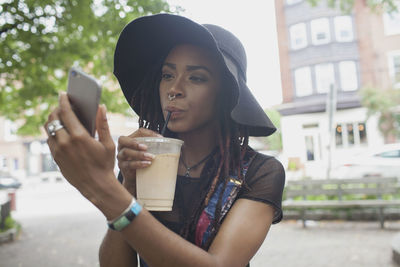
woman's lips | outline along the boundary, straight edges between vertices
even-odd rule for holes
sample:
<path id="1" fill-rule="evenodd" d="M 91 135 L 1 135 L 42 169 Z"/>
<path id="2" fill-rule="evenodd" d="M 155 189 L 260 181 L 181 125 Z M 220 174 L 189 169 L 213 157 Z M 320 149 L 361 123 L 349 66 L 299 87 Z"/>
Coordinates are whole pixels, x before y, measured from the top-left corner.
<path id="1" fill-rule="evenodd" d="M 183 116 L 184 110 L 174 107 L 167 107 L 166 110 L 167 112 L 171 112 L 171 119 L 175 119 L 180 117 Z"/>
<path id="2" fill-rule="evenodd" d="M 171 115 L 171 119 L 175 119 L 179 118 L 183 116 L 183 112 L 181 111 L 174 111 L 176 112 L 172 112 Z"/>

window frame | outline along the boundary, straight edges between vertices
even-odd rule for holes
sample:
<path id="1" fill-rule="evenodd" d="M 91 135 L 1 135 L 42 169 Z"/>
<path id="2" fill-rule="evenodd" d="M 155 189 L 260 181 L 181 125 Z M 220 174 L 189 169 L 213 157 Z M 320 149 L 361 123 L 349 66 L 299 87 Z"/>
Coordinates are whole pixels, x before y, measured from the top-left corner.
<path id="1" fill-rule="evenodd" d="M 388 73 L 392 84 L 394 88 L 400 88 L 400 64 L 399 67 L 399 81 L 396 82 L 395 78 L 396 72 L 394 65 L 394 59 L 395 57 L 399 57 L 400 59 L 400 50 L 396 50 L 387 53 L 388 63 Z"/>
<path id="2" fill-rule="evenodd" d="M 330 43 L 332 41 L 330 23 L 330 19 L 327 17 L 320 17 L 322 18 L 315 19 L 310 21 L 311 37 L 311 43 L 314 45 L 322 45 Z M 326 22 L 327 24 L 327 28 L 325 29 L 326 31 L 325 33 L 327 38 L 324 40 L 319 40 L 317 37 L 317 36 L 319 32 L 316 28 L 321 27 L 322 24 Z"/>
<path id="3" fill-rule="evenodd" d="M 313 87 L 312 74 L 311 67 L 309 66 L 305 66 L 296 69 L 293 71 L 295 88 L 295 95 L 298 97 L 302 97 L 306 96 L 314 94 L 313 93 Z M 303 89 L 300 91 L 299 88 L 304 88 L 300 86 L 299 86 L 298 82 L 297 75 L 304 75 L 304 73 L 301 73 L 299 74 L 300 71 L 308 71 L 309 76 L 308 74 L 309 79 L 310 91 L 307 90 L 305 94 Z M 299 92 L 303 92 L 300 95 Z"/>
<path id="4" fill-rule="evenodd" d="M 324 83 L 321 83 L 320 80 L 319 70 L 323 67 L 321 66 L 330 66 L 332 75 L 331 83 L 329 84 L 333 84 L 335 87 L 335 68 L 333 63 L 330 62 L 326 63 L 318 64 L 314 66 L 315 76 L 315 85 L 317 93 L 321 94 L 328 93 L 330 88 L 329 87 L 324 90 L 320 90 L 324 88 L 321 88 L 320 85 Z M 327 79 L 320 79 L 322 80 L 326 80 Z M 324 77 L 326 77 L 325 75 Z"/>
<path id="5" fill-rule="evenodd" d="M 333 20 L 334 27 L 335 39 L 338 42 L 352 42 L 354 39 L 354 31 L 353 20 L 352 16 L 335 16 Z M 340 34 L 342 29 L 347 27 L 348 26 L 351 28 L 347 29 L 351 33 L 350 37 L 346 38 L 343 38 Z M 341 27 L 345 24 L 341 24 L 340 28 L 339 25 L 340 25 L 339 21 L 346 18 L 347 19 L 349 19 L 350 24 L 348 25 L 346 25 L 346 27 Z"/>
<path id="6" fill-rule="evenodd" d="M 286 5 L 290 6 L 293 5 L 303 2 L 305 0 L 287 0 L 285 1 Z"/>
<path id="7" fill-rule="evenodd" d="M 368 138 L 367 125 L 366 121 L 344 121 L 340 122 L 336 122 L 336 129 L 340 127 L 341 129 L 340 133 L 335 135 L 335 147 L 337 148 L 341 148 L 346 149 L 352 147 L 359 147 L 368 146 Z M 349 142 L 349 135 L 348 126 L 352 126 L 353 139 L 353 143 Z M 362 139 L 360 134 L 360 130 L 359 126 L 362 125 L 365 127 L 362 131 L 365 133 L 365 141 L 362 141 Z M 340 137 L 339 136 L 341 143 L 342 144 L 338 144 L 338 134 Z M 338 131 L 336 130 L 336 134 Z"/>
<path id="8" fill-rule="evenodd" d="M 302 22 L 300 23 L 294 24 L 289 27 L 290 46 L 291 50 L 299 50 L 308 46 L 309 44 L 307 34 L 307 27 L 306 23 Z M 297 45 L 295 41 L 295 40 L 298 39 L 293 37 L 298 37 L 293 34 L 295 32 L 298 27 L 300 29 L 301 26 L 302 30 L 304 29 L 304 41 L 302 45 Z"/>
<path id="9" fill-rule="evenodd" d="M 400 34 L 400 4 L 397 4 L 397 11 L 393 11 L 392 15 L 386 12 L 382 14 L 382 19 L 384 27 L 384 34 L 387 36 L 396 35 Z M 394 15 L 394 19 L 390 18 Z M 394 20 L 396 22 L 391 22 Z"/>

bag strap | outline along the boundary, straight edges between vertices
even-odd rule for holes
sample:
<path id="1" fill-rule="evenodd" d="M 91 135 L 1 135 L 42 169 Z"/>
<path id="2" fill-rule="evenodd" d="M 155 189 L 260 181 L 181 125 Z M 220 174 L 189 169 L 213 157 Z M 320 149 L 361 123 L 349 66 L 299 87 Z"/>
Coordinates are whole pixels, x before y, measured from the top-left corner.
<path id="1" fill-rule="evenodd" d="M 212 223 L 215 218 L 215 214 L 216 206 L 218 202 L 222 190 L 224 190 L 222 197 L 221 215 L 217 224 L 220 225 L 235 201 L 239 192 L 242 187 L 245 180 L 245 176 L 252 161 L 256 157 L 256 152 L 252 150 L 248 150 L 245 155 L 243 159 L 243 166 L 241 170 L 241 176 L 243 180 L 238 179 L 237 171 L 234 171 L 229 174 L 229 179 L 225 187 L 223 182 L 220 182 L 216 188 L 207 205 L 202 212 L 200 216 L 196 226 L 195 239 L 195 244 L 200 247 L 207 250 L 215 236 L 217 231 L 216 227 L 214 227 Z"/>

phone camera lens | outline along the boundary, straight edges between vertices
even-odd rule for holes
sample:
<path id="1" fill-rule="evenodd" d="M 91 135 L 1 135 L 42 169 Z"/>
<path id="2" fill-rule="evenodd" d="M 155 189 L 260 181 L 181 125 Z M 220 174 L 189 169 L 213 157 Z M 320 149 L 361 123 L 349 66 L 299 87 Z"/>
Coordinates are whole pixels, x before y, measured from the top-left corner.
<path id="1" fill-rule="evenodd" d="M 71 71 L 71 75 L 74 77 L 78 76 L 77 75 L 77 72 L 75 71 Z"/>

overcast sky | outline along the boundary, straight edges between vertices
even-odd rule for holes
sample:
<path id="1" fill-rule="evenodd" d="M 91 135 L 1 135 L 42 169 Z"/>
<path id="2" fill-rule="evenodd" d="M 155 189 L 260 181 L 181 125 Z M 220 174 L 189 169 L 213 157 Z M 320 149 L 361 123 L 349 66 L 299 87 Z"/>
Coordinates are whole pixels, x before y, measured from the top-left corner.
<path id="1" fill-rule="evenodd" d="M 227 29 L 236 35 L 242 42 L 246 50 L 248 62 L 247 78 L 249 87 L 262 107 L 266 108 L 282 103 L 281 87 L 277 41 L 274 2 L 273 0 L 252 0 L 248 1 L 238 0 L 203 0 L 199 1 L 185 0 L 166 0 L 173 5 L 179 5 L 186 10 L 181 14 L 199 23 L 209 23 L 218 25 Z"/>

